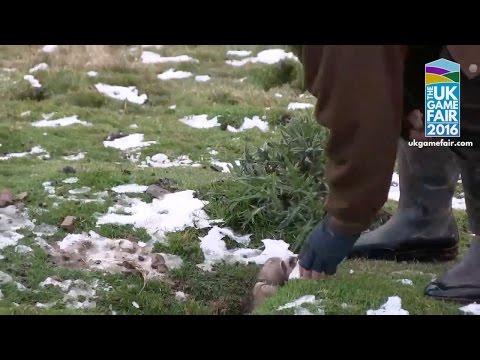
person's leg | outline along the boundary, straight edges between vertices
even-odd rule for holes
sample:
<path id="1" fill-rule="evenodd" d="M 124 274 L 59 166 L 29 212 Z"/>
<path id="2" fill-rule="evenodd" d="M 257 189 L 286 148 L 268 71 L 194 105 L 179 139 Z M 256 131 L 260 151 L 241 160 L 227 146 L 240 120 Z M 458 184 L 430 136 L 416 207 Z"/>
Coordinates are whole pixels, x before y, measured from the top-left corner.
<path id="1" fill-rule="evenodd" d="M 351 253 L 351 257 L 358 257 L 379 259 L 420 260 L 442 259 L 447 260 L 455 257 L 458 238 L 458 233 L 451 210 L 451 202 L 458 176 L 458 171 L 453 156 L 449 150 L 444 148 L 424 148 L 420 149 L 408 147 L 405 141 L 400 140 L 399 149 L 397 154 L 401 194 L 397 212 L 387 223 L 375 230 L 364 234 L 360 237 Z M 442 50 L 442 46 L 431 45 L 429 46 L 411 46 L 406 62 L 405 75 L 404 104 L 405 114 L 410 114 L 413 109 L 423 109 L 424 97 L 424 64 L 437 59 Z"/>
<path id="2" fill-rule="evenodd" d="M 476 151 L 477 155 L 479 159 L 473 160 L 460 160 L 461 171 L 469 222 L 470 231 L 474 234 L 472 242 L 467 253 L 463 258 L 461 262 L 448 271 L 439 279 L 434 281 L 428 285 L 425 291 L 426 295 L 436 298 L 454 300 L 462 302 L 469 302 L 480 301 L 480 196 L 480 152 Z"/>
<path id="3" fill-rule="evenodd" d="M 356 243 L 350 256 L 375 259 L 403 260 L 452 260 L 457 254 L 458 232 L 451 206 L 453 194 L 457 183 L 459 171 L 453 153 L 447 148 L 438 147 L 422 148 L 410 147 L 405 140 L 400 140 L 398 154 L 398 166 L 400 182 L 400 198 L 397 211 L 387 223 L 374 230 L 363 234 Z"/>
<path id="4" fill-rule="evenodd" d="M 473 141 L 473 147 L 451 147 L 456 154 L 460 165 L 470 230 L 474 234 L 472 242 L 467 253 L 459 263 L 437 280 L 428 285 L 425 291 L 426 295 L 436 298 L 467 302 L 480 301 L 480 124 L 480 77 L 470 79 L 462 73 L 461 78 L 461 131 L 462 141 Z M 444 52 L 443 57 L 451 59 L 449 52 Z"/>

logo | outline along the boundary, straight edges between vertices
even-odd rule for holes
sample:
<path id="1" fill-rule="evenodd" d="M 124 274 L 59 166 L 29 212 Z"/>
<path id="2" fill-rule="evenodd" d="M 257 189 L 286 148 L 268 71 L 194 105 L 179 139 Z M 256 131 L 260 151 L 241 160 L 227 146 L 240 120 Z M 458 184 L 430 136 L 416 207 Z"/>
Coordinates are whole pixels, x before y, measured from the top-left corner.
<path id="1" fill-rule="evenodd" d="M 425 137 L 460 137 L 460 64 L 444 59 L 440 59 L 425 65 Z"/>

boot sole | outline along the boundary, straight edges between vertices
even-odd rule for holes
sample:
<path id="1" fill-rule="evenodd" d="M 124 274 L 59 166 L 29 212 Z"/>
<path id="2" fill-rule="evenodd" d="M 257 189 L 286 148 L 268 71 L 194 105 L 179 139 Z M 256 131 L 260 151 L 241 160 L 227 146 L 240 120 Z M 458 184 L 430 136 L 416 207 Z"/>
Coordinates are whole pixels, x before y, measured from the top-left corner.
<path id="1" fill-rule="evenodd" d="M 374 249 L 362 251 L 359 251 L 350 255 L 350 258 L 359 258 L 375 260 L 404 261 L 434 262 L 443 262 L 450 261 L 456 258 L 458 254 L 458 244 L 451 247 L 438 249 L 430 248 L 402 249 L 393 250 L 389 249 Z"/>
<path id="2" fill-rule="evenodd" d="M 480 297 L 474 297 L 470 298 L 462 297 L 450 297 L 446 296 L 444 297 L 442 296 L 426 295 L 429 298 L 439 301 L 444 301 L 450 303 L 457 303 L 462 305 L 466 305 L 477 302 L 480 302 Z"/>

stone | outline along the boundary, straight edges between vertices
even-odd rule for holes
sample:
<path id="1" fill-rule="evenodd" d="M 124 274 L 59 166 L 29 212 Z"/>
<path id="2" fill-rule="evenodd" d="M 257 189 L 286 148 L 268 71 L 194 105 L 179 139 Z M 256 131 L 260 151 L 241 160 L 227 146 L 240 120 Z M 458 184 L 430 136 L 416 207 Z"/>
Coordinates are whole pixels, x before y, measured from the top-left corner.
<path id="1" fill-rule="evenodd" d="M 0 192 L 0 207 L 5 207 L 13 204 L 14 200 L 13 194 L 12 194 L 10 190 L 6 189 L 5 189 Z"/>
<path id="2" fill-rule="evenodd" d="M 158 185 L 154 184 L 147 187 L 146 193 L 155 198 L 159 199 L 163 198 L 164 195 L 170 193 L 169 191 Z"/>
<path id="3" fill-rule="evenodd" d="M 74 226 L 76 218 L 77 217 L 71 216 L 66 216 L 60 226 L 62 228 L 70 232 L 71 232 L 74 230 Z"/>

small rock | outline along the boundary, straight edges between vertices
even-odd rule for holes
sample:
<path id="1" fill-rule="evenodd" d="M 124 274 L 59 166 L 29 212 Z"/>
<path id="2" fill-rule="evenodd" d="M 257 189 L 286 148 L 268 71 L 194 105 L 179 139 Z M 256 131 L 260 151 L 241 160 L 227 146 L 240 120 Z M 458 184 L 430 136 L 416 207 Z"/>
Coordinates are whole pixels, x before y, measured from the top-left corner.
<path id="1" fill-rule="evenodd" d="M 140 306 L 139 305 L 137 302 L 133 301 L 132 303 L 132 307 L 133 306 L 138 309 L 139 309 Z"/>
<path id="2" fill-rule="evenodd" d="M 18 201 L 22 201 L 26 199 L 28 195 L 28 193 L 27 192 L 23 192 L 21 193 L 16 195 L 15 199 Z"/>
<path id="3" fill-rule="evenodd" d="M 159 199 L 163 198 L 164 195 L 170 193 L 169 191 L 158 185 L 154 184 L 147 187 L 146 193 L 155 198 Z"/>
<path id="4" fill-rule="evenodd" d="M 127 135 L 121 132 L 117 132 L 119 133 L 110 133 L 105 140 L 108 141 L 113 141 L 113 140 L 127 136 Z"/>
<path id="5" fill-rule="evenodd" d="M 178 190 L 178 185 L 174 180 L 167 178 L 160 178 L 155 184 L 165 189 L 170 192 L 174 192 Z"/>
<path id="6" fill-rule="evenodd" d="M 159 271 L 165 269 L 166 269 L 165 260 L 160 254 L 152 254 L 152 260 L 151 267 L 154 269 L 158 269 Z"/>
<path id="7" fill-rule="evenodd" d="M 144 261 L 145 259 L 146 258 L 140 255 L 138 257 L 139 262 L 140 261 Z"/>
<path id="8" fill-rule="evenodd" d="M 62 228 L 70 232 L 72 232 L 74 229 L 74 225 L 76 218 L 77 217 L 71 216 L 66 216 L 60 226 Z"/>
<path id="9" fill-rule="evenodd" d="M 212 169 L 219 172 L 223 172 L 223 168 L 217 165 L 211 164 L 210 167 Z"/>
<path id="10" fill-rule="evenodd" d="M 76 173 L 76 171 L 73 167 L 69 166 L 67 166 L 62 169 L 62 171 L 63 173 L 68 174 L 72 174 Z"/>
<path id="11" fill-rule="evenodd" d="M 6 189 L 5 189 L 0 192 L 0 207 L 5 207 L 9 205 L 12 205 L 14 201 L 14 199 L 13 195 L 10 190 Z"/>

